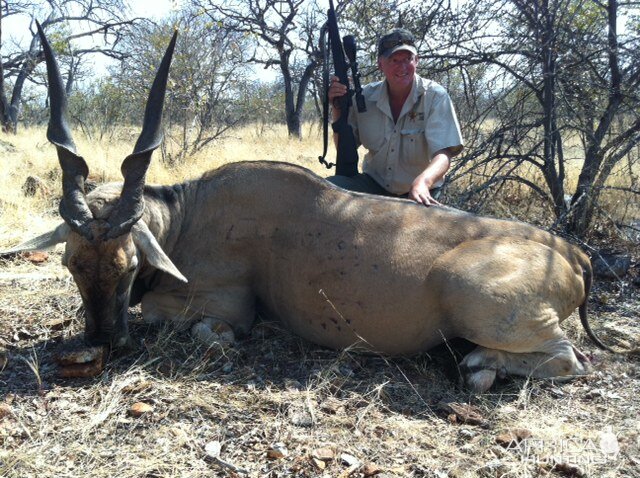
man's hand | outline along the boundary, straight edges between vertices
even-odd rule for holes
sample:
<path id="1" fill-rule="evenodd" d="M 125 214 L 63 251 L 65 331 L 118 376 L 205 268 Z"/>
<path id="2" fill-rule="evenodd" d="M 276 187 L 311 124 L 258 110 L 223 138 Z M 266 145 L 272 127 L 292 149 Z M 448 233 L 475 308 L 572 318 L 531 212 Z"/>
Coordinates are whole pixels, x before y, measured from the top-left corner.
<path id="1" fill-rule="evenodd" d="M 442 180 L 448 169 L 450 164 L 450 154 L 447 149 L 443 149 L 436 152 L 428 167 L 413 181 L 408 197 L 420 204 L 427 206 L 438 205 L 443 205 L 431 196 L 430 189 L 435 184 Z"/>
<path id="2" fill-rule="evenodd" d="M 425 179 L 421 179 L 421 174 L 413 183 L 410 191 L 408 197 L 413 200 L 420 204 L 427 206 L 438 205 L 442 205 L 438 201 L 433 198 L 430 193 L 430 188 Z"/>
<path id="3" fill-rule="evenodd" d="M 332 76 L 330 86 L 328 92 L 328 97 L 329 101 L 332 106 L 332 114 L 333 122 L 339 119 L 341 112 L 340 107 L 336 106 L 338 102 L 334 101 L 334 100 L 343 96 L 347 93 L 347 86 L 341 83 L 340 82 L 338 76 Z"/>

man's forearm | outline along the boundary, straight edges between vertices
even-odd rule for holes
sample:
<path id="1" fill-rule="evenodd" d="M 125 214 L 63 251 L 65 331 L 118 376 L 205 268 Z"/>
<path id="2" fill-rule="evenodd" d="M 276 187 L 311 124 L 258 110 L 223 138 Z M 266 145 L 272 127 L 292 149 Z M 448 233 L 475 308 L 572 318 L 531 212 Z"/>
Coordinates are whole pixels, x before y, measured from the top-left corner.
<path id="1" fill-rule="evenodd" d="M 431 189 L 436 184 L 443 179 L 450 166 L 450 155 L 447 149 L 443 149 L 436 152 L 430 163 L 419 176 L 420 180 Z"/>

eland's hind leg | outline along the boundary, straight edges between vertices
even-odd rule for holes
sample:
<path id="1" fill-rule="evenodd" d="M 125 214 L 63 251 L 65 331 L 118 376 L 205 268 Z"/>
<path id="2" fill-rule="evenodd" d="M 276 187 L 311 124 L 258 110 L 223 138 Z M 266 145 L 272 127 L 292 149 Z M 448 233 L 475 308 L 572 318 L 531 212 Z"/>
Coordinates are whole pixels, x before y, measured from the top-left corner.
<path id="1" fill-rule="evenodd" d="M 559 324 L 587 299 L 582 271 L 571 260 L 571 255 L 563 253 L 562 249 L 523 239 L 495 237 L 466 242 L 439 258 L 429 275 L 430 284 L 437 286 L 441 297 L 442 312 L 449 320 L 451 334 L 480 345 L 462 361 L 464 380 L 473 390 L 482 391 L 490 387 L 498 374 L 513 374 L 538 377 L 567 376 L 587 373 L 586 360 L 582 354 L 576 355 Z"/>
<path id="2" fill-rule="evenodd" d="M 485 322 L 484 327 L 471 326 L 467 330 L 468 338 L 479 345 L 476 349 L 465 357 L 461 364 L 464 382 L 474 391 L 484 391 L 490 387 L 497 376 L 510 374 L 528 377 L 545 378 L 566 376 L 583 375 L 589 372 L 589 360 L 571 344 L 560 327 L 560 319 L 554 308 L 533 302 L 529 304 L 523 304 L 509 315 L 499 314 L 491 321 Z"/>
<path id="3" fill-rule="evenodd" d="M 465 357 L 461 363 L 462 378 L 466 386 L 476 392 L 483 392 L 491 387 L 497 376 L 503 376 L 508 374 L 540 378 L 564 377 L 589 374 L 590 367 L 588 359 L 571 344 L 565 337 L 546 343 L 542 351 L 518 353 L 487 348 L 480 345 Z"/>

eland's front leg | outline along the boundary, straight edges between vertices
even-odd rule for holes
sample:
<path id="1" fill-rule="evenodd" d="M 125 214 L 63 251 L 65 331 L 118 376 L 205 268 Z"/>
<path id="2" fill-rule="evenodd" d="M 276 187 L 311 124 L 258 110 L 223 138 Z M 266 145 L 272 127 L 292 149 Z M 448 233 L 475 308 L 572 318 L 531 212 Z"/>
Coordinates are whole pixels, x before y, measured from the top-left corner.
<path id="1" fill-rule="evenodd" d="M 172 321 L 182 328 L 189 327 L 194 338 L 207 345 L 215 343 L 227 345 L 234 342 L 236 335 L 248 332 L 255 318 L 255 299 L 249 288 L 237 286 L 219 287 L 205 293 L 198 294 L 193 292 L 183 295 L 153 292 L 146 293 L 142 300 L 142 313 L 145 321 L 155 323 L 163 321 Z"/>

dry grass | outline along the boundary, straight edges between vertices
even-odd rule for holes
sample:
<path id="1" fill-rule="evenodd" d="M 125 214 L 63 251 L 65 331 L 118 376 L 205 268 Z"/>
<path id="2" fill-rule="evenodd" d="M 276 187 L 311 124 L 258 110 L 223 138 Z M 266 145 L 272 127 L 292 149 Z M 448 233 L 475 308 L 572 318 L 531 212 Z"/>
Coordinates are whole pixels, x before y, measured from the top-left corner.
<path id="1" fill-rule="evenodd" d="M 199 347 L 188 335 L 169 326 L 151 327 L 141 322 L 138 311 L 132 310 L 132 333 L 137 347 L 111 357 L 103 374 L 93 379 L 59 379 L 51 357 L 61 340 L 81 334 L 78 293 L 67 272 L 60 265 L 59 249 L 41 266 L 20 258 L 0 262 L 0 348 L 5 348 L 8 361 L 0 370 L 0 477 L 202 477 L 207 476 L 298 477 L 363 477 L 367 469 L 340 458 L 345 453 L 380 469 L 382 477 L 506 477 L 549 476 L 640 477 L 640 424 L 637 401 L 640 391 L 640 365 L 636 359 L 598 352 L 585 337 L 575 315 L 564 326 L 574 343 L 593 358 L 594 374 L 562 384 L 549 380 L 509 379 L 485 395 L 472 395 L 457 387 L 456 352 L 445 347 L 418 358 L 396 359 L 327 350 L 299 340 L 275 323 L 260 321 L 250 334 L 229 349 Z M 0 250 L 57 223 L 58 172 L 54 151 L 43 139 L 43 131 L 28 131 L 11 140 L 16 150 L 3 152 L 4 173 L 0 175 Z M 285 140 L 282 129 L 260 136 L 247 128 L 177 170 L 166 170 L 155 160 L 149 176 L 151 182 L 175 182 L 225 162 L 241 159 L 278 159 L 305 165 L 326 176 L 326 170 L 316 164 L 320 146 L 319 136 L 302 142 Z M 638 289 L 599 281 L 590 300 L 592 322 L 606 340 L 632 340 L 640 335 Z M 84 144 L 78 137 L 79 151 L 92 151 L 86 158 L 95 177 L 118 180 L 118 163 L 129 151 L 129 146 L 107 150 L 105 146 Z M 25 178 L 36 171 L 50 191 L 25 199 L 20 190 Z M 441 405 L 452 402 L 473 405 L 479 420 L 465 423 Z M 615 458 L 604 455 L 600 446 L 601 432 L 610 426 L 621 450 Z M 500 434 L 525 428 L 532 436 L 509 448 L 499 444 Z M 332 449 L 336 458 L 321 465 L 311 457 L 321 447 Z M 130 416 L 129 409 L 136 401 L 150 404 L 153 410 L 139 417 Z M 218 459 L 206 456 L 205 447 L 213 442 L 222 446 Z M 283 448 L 286 456 L 269 459 L 269 451 Z"/>

